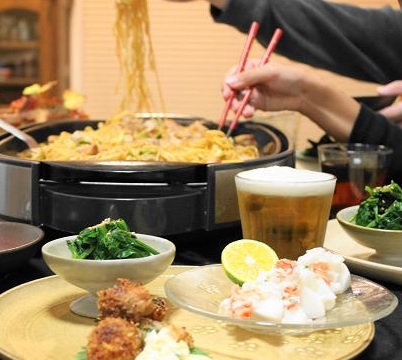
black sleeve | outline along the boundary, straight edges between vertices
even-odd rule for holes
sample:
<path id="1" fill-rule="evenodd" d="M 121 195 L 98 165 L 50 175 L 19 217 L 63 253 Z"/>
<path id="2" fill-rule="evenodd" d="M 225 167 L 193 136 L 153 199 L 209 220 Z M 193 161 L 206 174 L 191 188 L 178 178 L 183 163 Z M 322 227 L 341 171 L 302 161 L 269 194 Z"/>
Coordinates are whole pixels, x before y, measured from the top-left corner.
<path id="1" fill-rule="evenodd" d="M 316 67 L 332 71 L 342 75 L 366 81 L 378 83 L 387 83 L 395 80 L 402 79 L 402 11 L 389 7 L 379 8 L 363 8 L 355 6 L 328 2 L 321 0 L 230 0 L 224 12 L 212 7 L 211 13 L 215 21 L 236 27 L 240 31 L 246 33 L 254 20 L 260 23 L 258 37 L 259 42 L 266 46 L 276 27 L 282 28 L 284 34 L 277 48 L 277 52 L 291 59 Z"/>
<path id="2" fill-rule="evenodd" d="M 389 180 L 393 180 L 402 185 L 402 128 L 399 126 L 389 121 L 382 115 L 373 111 L 366 106 L 362 105 L 361 109 L 351 134 L 349 141 L 355 143 L 381 144 L 389 147 L 393 149 L 393 156 L 390 169 Z"/>

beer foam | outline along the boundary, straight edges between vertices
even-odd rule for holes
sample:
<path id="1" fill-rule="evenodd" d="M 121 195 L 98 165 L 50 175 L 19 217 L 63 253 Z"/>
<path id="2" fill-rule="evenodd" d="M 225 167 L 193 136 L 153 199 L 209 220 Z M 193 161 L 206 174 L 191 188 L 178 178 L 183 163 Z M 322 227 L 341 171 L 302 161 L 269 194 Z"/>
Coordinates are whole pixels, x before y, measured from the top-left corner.
<path id="1" fill-rule="evenodd" d="M 271 167 L 258 168 L 241 172 L 235 178 L 237 189 L 253 193 L 267 195 L 279 195 L 302 196 L 330 194 L 334 191 L 336 177 L 334 175 L 326 173 L 307 170 L 297 169 L 285 166 L 269 166 Z"/>

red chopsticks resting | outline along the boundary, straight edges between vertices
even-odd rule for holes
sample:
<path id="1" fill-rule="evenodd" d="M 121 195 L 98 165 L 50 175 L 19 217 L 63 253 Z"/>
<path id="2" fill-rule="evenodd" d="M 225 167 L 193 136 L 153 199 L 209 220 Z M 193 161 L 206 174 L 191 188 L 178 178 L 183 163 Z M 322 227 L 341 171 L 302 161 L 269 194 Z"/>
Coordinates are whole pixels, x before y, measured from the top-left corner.
<path id="1" fill-rule="evenodd" d="M 265 52 L 258 65 L 259 68 L 264 65 L 268 62 L 278 43 L 283 33 L 282 29 L 277 28 L 274 33 L 269 43 Z M 250 99 L 252 91 L 252 88 L 249 88 L 246 92 L 243 98 L 239 108 L 235 115 L 235 116 L 229 127 L 228 132 L 227 130 L 226 136 L 229 137 L 237 125 L 243 111 Z M 233 98 L 230 102 L 230 105 L 233 100 Z"/>
<path id="2" fill-rule="evenodd" d="M 236 70 L 236 74 L 242 72 L 243 70 L 253 42 L 255 38 L 259 28 L 259 23 L 253 22 L 250 28 L 243 50 Z M 236 95 L 235 92 L 232 92 L 228 100 L 227 100 L 219 121 L 219 130 L 225 125 L 227 115 L 230 109 L 232 103 Z"/>

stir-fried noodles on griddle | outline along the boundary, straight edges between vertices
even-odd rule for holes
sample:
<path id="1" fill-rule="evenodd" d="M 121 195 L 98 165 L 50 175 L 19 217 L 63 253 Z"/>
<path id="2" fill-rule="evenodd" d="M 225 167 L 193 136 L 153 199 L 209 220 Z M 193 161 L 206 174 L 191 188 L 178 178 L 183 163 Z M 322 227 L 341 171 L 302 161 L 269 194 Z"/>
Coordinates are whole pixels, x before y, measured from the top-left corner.
<path id="1" fill-rule="evenodd" d="M 150 23 L 148 13 L 147 0 L 115 0 L 117 14 L 115 22 L 116 50 L 125 83 L 125 92 L 121 105 L 121 111 L 104 122 L 99 122 L 97 127 L 88 126 L 84 129 L 71 132 L 64 131 L 59 134 L 49 136 L 46 143 L 41 143 L 38 148 L 24 150 L 17 155 L 22 158 L 41 161 L 156 161 L 206 163 L 239 162 L 259 157 L 259 152 L 254 139 L 249 143 L 238 143 L 235 138 L 228 138 L 222 131 L 209 129 L 198 120 L 185 126 L 174 120 L 160 117 L 146 119 L 138 114 L 142 112 L 155 113 L 155 106 L 147 76 L 151 72 L 155 73 L 163 113 L 165 113 L 162 94 L 156 67 L 150 32 Z"/>
<path id="2" fill-rule="evenodd" d="M 64 131 L 57 135 L 48 136 L 48 142 L 40 144 L 39 148 L 19 153 L 19 157 L 33 160 L 52 161 L 86 160 L 119 161 L 131 160 L 144 161 L 159 161 L 205 163 L 238 162 L 257 158 L 259 153 L 255 144 L 247 145 L 237 144 L 234 138 L 228 138 L 222 131 L 209 129 L 200 121 L 195 121 L 186 126 L 180 124 L 174 120 L 155 118 L 145 119 L 136 117 L 135 114 L 123 113 L 98 124 L 97 129 L 89 126 L 82 130 L 78 130 L 72 133 Z"/>

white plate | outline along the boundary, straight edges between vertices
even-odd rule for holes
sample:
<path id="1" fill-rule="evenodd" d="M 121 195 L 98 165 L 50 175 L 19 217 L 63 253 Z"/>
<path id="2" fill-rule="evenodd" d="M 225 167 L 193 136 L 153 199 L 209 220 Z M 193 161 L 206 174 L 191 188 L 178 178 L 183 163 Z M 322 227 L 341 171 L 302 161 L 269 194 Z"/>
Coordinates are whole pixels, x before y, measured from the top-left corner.
<path id="1" fill-rule="evenodd" d="M 233 284 L 228 278 L 221 265 L 209 265 L 183 272 L 165 282 L 165 292 L 170 301 L 176 305 L 189 311 L 249 330 L 269 334 L 301 334 L 319 330 L 353 326 L 375 321 L 390 314 L 398 304 L 398 298 L 384 287 L 362 277 L 353 275 L 351 286 L 348 290 L 337 296 L 335 307 L 327 312 L 325 317 L 302 324 L 298 323 L 294 324 L 251 319 L 243 319 L 233 318 L 219 313 L 219 306 L 222 300 L 230 296 Z"/>
<path id="2" fill-rule="evenodd" d="M 388 259 L 383 257 L 379 258 L 376 257 L 375 250 L 361 245 L 356 242 L 342 229 L 337 220 L 333 219 L 328 222 L 324 246 L 330 250 L 338 253 L 345 258 L 346 263 L 352 272 L 375 279 L 394 283 L 402 285 L 402 259 Z"/>

